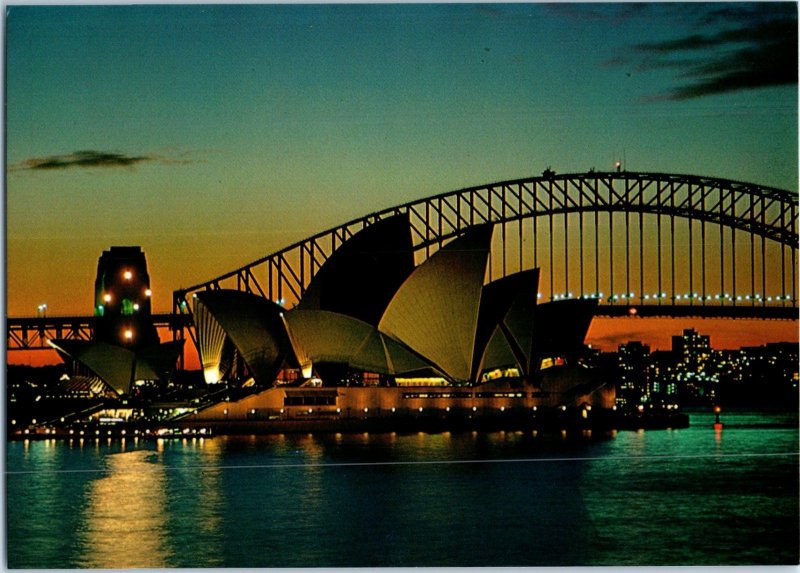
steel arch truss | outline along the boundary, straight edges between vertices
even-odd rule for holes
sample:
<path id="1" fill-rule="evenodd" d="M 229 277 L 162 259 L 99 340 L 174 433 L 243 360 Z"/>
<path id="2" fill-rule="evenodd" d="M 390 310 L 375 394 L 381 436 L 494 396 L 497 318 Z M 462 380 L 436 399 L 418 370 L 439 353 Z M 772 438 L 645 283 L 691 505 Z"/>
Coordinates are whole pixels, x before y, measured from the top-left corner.
<path id="1" fill-rule="evenodd" d="M 563 256 L 568 261 L 579 248 L 580 262 L 573 275 L 580 273 L 580 291 L 584 291 L 584 249 L 595 248 L 594 296 L 599 296 L 599 275 L 604 271 L 612 285 L 619 265 L 612 261 L 601 272 L 598 247 L 601 217 L 606 218 L 611 252 L 616 234 L 625 231 L 626 293 L 631 289 L 631 257 L 637 254 L 629 234 L 639 238 L 639 286 L 644 287 L 645 262 L 655 275 L 655 261 L 645 261 L 644 216 L 657 220 L 658 291 L 662 291 L 662 259 L 667 248 L 672 256 L 672 299 L 675 303 L 676 220 L 682 221 L 688 233 L 689 256 L 702 247 L 703 263 L 688 262 L 689 290 L 695 298 L 710 297 L 705 272 L 706 244 L 713 235 L 720 251 L 713 264 L 718 267 L 720 295 L 728 283 L 734 292 L 744 280 L 735 276 L 737 266 L 750 257 L 750 294 L 756 297 L 756 265 L 760 262 L 763 276 L 768 265 L 767 244 L 780 251 L 781 292 L 794 306 L 797 298 L 796 275 L 798 195 L 787 191 L 743 182 L 689 175 L 619 172 L 558 175 L 547 170 L 542 176 L 501 182 L 449 192 L 379 211 L 317 234 L 217 278 L 174 293 L 175 312 L 188 312 L 188 296 L 201 289 L 234 288 L 267 297 L 287 306 L 299 300 L 312 277 L 332 252 L 353 234 L 377 220 L 407 212 L 411 223 L 412 239 L 419 258 L 427 257 L 445 241 L 471 226 L 489 222 L 502 224 L 501 245 L 496 276 L 508 273 L 506 242 L 518 241 L 518 255 L 512 271 L 539 265 L 537 235 L 549 236 L 549 262 L 554 262 L 554 236 L 563 235 Z M 533 265 L 523 262 L 523 221 L 532 221 Z M 584 226 L 593 213 L 595 240 L 584 238 Z M 571 283 L 568 264 L 559 278 L 565 285 L 565 294 Z M 700 283 L 700 277 L 693 281 L 693 271 L 702 275 L 702 294 L 692 292 Z M 662 225 L 673 233 L 662 246 Z M 551 271 L 549 296 L 554 298 L 556 289 Z M 762 295 L 766 299 L 766 279 L 761 276 Z M 643 287 L 639 292 L 638 302 L 645 304 Z M 790 295 L 785 282 L 792 280 Z M 537 219 L 546 219 L 538 228 Z M 577 228 L 580 237 L 571 236 Z"/>

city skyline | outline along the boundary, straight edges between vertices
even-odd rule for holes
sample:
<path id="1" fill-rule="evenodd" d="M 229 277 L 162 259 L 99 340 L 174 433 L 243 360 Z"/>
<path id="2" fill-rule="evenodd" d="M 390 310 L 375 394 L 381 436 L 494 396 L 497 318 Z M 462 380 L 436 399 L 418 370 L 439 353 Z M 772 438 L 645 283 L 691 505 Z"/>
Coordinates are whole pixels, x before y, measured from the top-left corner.
<path id="1" fill-rule="evenodd" d="M 112 245 L 142 245 L 151 266 L 154 312 L 169 312 L 173 290 L 209 279 L 314 233 L 375 210 L 457 188 L 536 174 L 551 166 L 559 172 L 610 170 L 619 159 L 631 170 L 716 176 L 797 191 L 796 5 L 788 3 L 767 4 L 427 5 L 388 6 L 8 6 L 7 17 L 7 315 L 31 315 L 45 302 L 50 314 L 89 314 L 95 257 Z M 713 323 L 712 339 L 735 341 L 745 331 L 754 340 L 797 340 L 797 323 L 703 322 L 697 328 Z M 620 334 L 618 325 L 595 320 L 588 341 L 612 343 Z M 648 328 L 650 340 L 663 336 L 664 325 Z"/>

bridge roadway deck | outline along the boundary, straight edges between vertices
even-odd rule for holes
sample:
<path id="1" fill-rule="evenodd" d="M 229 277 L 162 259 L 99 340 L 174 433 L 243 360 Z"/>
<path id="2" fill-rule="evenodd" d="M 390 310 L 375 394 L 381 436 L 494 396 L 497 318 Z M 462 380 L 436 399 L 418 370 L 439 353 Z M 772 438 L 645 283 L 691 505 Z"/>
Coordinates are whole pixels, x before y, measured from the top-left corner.
<path id="1" fill-rule="evenodd" d="M 759 306 L 750 304 L 738 306 L 730 305 L 629 305 L 617 303 L 599 306 L 595 316 L 609 318 L 718 318 L 741 319 L 745 318 L 773 320 L 797 320 L 800 316 L 796 306 Z M 66 316 L 64 317 L 10 317 L 6 319 L 7 339 L 7 350 L 28 350 L 51 349 L 46 340 L 64 338 L 86 340 L 91 339 L 93 316 Z M 193 326 L 191 316 L 187 314 L 152 314 L 156 328 L 168 328 L 175 333 L 176 338 L 188 338 L 183 331 Z"/>
<path id="2" fill-rule="evenodd" d="M 52 349 L 47 343 L 47 339 L 60 339 L 87 340 L 91 338 L 94 316 L 56 316 L 52 317 L 6 317 L 7 343 L 7 350 L 39 350 Z M 192 326 L 191 316 L 184 314 L 152 314 L 153 322 L 157 328 L 169 328 L 172 332 L 177 332 Z"/>

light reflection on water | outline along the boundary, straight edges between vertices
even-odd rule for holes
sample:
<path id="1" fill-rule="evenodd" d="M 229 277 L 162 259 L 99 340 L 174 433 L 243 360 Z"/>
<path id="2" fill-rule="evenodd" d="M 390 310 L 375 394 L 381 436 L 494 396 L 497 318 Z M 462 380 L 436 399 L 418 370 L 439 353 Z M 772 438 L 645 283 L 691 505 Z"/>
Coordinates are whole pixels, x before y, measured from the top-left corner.
<path id="1" fill-rule="evenodd" d="M 168 517 L 165 512 L 165 469 L 159 456 L 145 450 L 109 454 L 105 459 L 107 474 L 93 482 L 86 494 L 87 502 L 84 509 L 82 522 L 76 534 L 79 544 L 78 567 L 101 568 L 164 567 L 169 565 L 170 551 L 165 542 L 168 529 Z"/>
<path id="2" fill-rule="evenodd" d="M 765 563 L 789 563 L 797 559 L 798 439 L 796 427 L 755 427 L 766 418 L 729 415 L 722 430 L 715 431 L 710 417 L 695 416 L 689 429 L 614 433 L 604 438 L 596 432 L 534 432 L 289 435 L 146 441 L 91 439 L 85 441 L 8 443 L 8 524 L 9 564 L 14 567 L 225 567 L 563 565 Z"/>

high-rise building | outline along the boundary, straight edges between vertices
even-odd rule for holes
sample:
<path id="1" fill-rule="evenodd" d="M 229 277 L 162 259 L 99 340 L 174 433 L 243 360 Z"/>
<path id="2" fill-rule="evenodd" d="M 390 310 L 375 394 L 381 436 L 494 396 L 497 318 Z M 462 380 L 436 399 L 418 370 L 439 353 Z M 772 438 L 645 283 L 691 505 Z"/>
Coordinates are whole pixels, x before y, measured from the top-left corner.
<path id="1" fill-rule="evenodd" d="M 709 336 L 700 334 L 693 329 L 685 329 L 682 335 L 672 336 L 672 351 L 675 364 L 675 373 L 678 385 L 678 392 L 683 402 L 688 403 L 714 401 L 718 384 L 718 376 L 714 370 Z"/>
<path id="2" fill-rule="evenodd" d="M 676 362 L 683 364 L 686 371 L 697 373 L 701 371 L 711 355 L 710 336 L 698 334 L 694 329 L 685 329 L 682 335 L 677 335 L 672 337 L 672 349 Z"/>
<path id="3" fill-rule="evenodd" d="M 624 408 L 630 408 L 635 407 L 648 401 L 650 394 L 649 382 L 650 374 L 650 347 L 638 341 L 631 341 L 618 347 L 617 383 L 616 402 L 617 406 Z"/>

